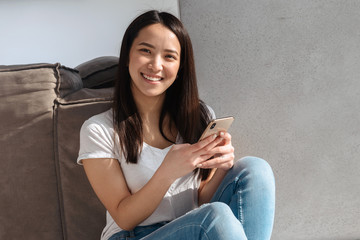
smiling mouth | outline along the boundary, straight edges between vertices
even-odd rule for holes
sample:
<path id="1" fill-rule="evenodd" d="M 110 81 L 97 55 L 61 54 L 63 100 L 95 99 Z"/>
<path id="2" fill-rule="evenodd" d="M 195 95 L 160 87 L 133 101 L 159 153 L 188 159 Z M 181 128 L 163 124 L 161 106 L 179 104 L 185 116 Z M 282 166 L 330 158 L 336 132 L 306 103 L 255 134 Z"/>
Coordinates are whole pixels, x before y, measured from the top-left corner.
<path id="1" fill-rule="evenodd" d="M 148 80 L 152 81 L 156 82 L 154 81 L 160 81 L 164 79 L 162 77 L 154 76 L 150 76 L 143 73 L 140 74 L 144 77 L 144 78 Z"/>

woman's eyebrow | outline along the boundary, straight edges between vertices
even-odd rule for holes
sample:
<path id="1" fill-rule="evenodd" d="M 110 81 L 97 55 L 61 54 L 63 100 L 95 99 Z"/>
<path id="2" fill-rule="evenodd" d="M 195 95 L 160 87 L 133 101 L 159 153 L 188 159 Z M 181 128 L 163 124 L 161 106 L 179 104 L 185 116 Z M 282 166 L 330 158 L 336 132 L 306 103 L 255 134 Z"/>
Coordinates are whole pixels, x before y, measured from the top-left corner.
<path id="1" fill-rule="evenodd" d="M 153 45 L 146 42 L 140 42 L 138 45 L 146 46 L 150 48 L 155 49 L 155 45 L 154 47 Z M 175 50 L 169 49 L 165 49 L 166 52 L 175 53 L 173 54 L 179 55 L 177 51 Z"/>
<path id="2" fill-rule="evenodd" d="M 147 47 L 155 49 L 155 47 L 154 46 L 150 44 L 145 42 L 142 42 L 137 45 L 140 45 L 147 46 Z"/>

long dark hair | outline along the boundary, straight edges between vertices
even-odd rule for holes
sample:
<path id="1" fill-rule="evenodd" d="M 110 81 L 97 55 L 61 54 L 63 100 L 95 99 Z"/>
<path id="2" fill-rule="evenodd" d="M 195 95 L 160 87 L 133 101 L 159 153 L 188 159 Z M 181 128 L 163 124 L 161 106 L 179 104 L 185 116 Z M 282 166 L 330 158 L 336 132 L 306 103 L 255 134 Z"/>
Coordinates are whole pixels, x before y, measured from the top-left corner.
<path id="1" fill-rule="evenodd" d="M 133 42 L 141 29 L 150 25 L 159 23 L 171 30 L 177 37 L 181 46 L 180 65 L 177 78 L 171 86 L 167 89 L 165 99 L 160 116 L 159 127 L 161 133 L 165 139 L 171 142 L 164 133 L 163 122 L 166 115 L 170 116 L 171 123 L 175 125 L 185 143 L 192 143 L 197 142 L 202 132 L 210 120 L 210 115 L 208 110 L 204 103 L 199 99 L 192 46 L 190 38 L 181 21 L 174 16 L 166 12 L 148 11 L 138 17 L 130 24 L 125 33 L 122 42 L 119 63 L 119 79 L 115 84 L 114 105 L 113 103 L 114 128 L 119 137 L 121 148 L 127 163 L 137 163 L 138 157 L 141 151 L 143 142 L 143 137 L 142 120 L 136 106 L 130 86 L 131 84 L 131 79 L 128 67 L 129 57 L 129 53 Z M 201 169 L 199 175 L 201 179 L 206 179 L 209 174 L 210 170 Z"/>

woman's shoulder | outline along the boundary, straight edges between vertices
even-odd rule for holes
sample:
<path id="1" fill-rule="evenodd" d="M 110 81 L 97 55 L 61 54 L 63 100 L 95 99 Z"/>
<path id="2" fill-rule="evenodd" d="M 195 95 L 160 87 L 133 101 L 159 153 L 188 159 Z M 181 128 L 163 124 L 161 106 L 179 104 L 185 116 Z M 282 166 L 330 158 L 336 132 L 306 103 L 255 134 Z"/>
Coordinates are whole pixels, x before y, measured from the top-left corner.
<path id="1" fill-rule="evenodd" d="M 206 105 L 207 108 L 209 112 L 212 119 L 215 119 L 216 117 L 215 111 L 212 109 L 214 108 L 212 108 L 208 105 Z"/>
<path id="2" fill-rule="evenodd" d="M 113 117 L 112 109 L 110 109 L 106 111 L 95 115 L 86 120 L 83 124 L 82 128 L 97 128 L 99 127 L 105 129 L 113 128 Z"/>
<path id="3" fill-rule="evenodd" d="M 108 123 L 108 122 L 112 123 L 113 119 L 112 118 L 113 112 L 112 114 L 112 109 L 108 109 L 107 111 L 91 116 L 90 118 L 85 121 L 85 122 L 92 123 Z"/>
<path id="4" fill-rule="evenodd" d="M 119 158 L 114 151 L 114 133 L 112 123 L 112 109 L 93 116 L 84 122 L 81 128 L 80 133 L 80 145 L 79 154 L 77 162 L 81 164 L 82 159 L 97 158 Z"/>
<path id="5" fill-rule="evenodd" d="M 215 111 L 214 111 L 212 107 L 205 103 L 206 102 L 201 101 L 200 103 L 207 112 L 209 115 L 211 119 L 215 119 L 216 117 Z"/>

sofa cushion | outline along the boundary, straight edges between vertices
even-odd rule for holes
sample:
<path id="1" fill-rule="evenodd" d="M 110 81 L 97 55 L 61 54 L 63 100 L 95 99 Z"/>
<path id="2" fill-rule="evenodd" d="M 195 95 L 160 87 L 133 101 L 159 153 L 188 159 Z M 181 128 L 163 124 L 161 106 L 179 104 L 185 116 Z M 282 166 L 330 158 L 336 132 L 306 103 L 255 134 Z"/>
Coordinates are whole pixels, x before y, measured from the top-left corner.
<path id="1" fill-rule="evenodd" d="M 83 88 L 83 82 L 78 70 L 67 67 L 62 65 L 58 63 L 55 64 L 39 63 L 38 64 L 18 65 L 10 65 L 8 66 L 4 65 L 0 65 L 0 70 L 3 74 L 5 79 L 5 73 L 7 73 L 8 77 L 13 78 L 20 79 L 18 78 L 24 79 L 24 77 L 30 78 L 36 76 L 36 74 L 40 75 L 43 73 L 38 69 L 49 69 L 54 73 L 51 77 L 56 79 L 56 86 L 54 89 L 58 97 L 63 97 L 76 91 Z M 32 73 L 28 76 L 21 75 L 21 70 L 23 74 L 24 73 Z M 23 88 L 19 88 L 20 92 Z"/>
<path id="2" fill-rule="evenodd" d="M 58 87 L 57 92 L 59 96 L 60 97 L 64 97 L 78 90 L 83 88 L 83 83 L 80 75 L 78 70 L 70 68 L 63 66 L 62 66 L 58 68 L 58 70 L 60 75 Z"/>
<path id="3" fill-rule="evenodd" d="M 84 88 L 99 88 L 112 87 L 117 78 L 118 64 L 119 58 L 112 56 L 106 56 L 102 57 L 99 57 L 83 63 L 74 68 L 78 70 L 83 81 Z"/>
<path id="4" fill-rule="evenodd" d="M 56 92 L 59 77 L 58 64 L 33 64 L 35 65 L 2 66 L 0 70 L 0 182 L 1 189 L 0 198 L 0 239 L 22 239 L 25 235 L 27 239 L 63 239 L 60 217 L 59 200 L 57 185 L 57 180 L 54 162 L 53 127 L 53 111 L 54 101 L 58 96 Z"/>
<path id="5" fill-rule="evenodd" d="M 82 80 L 78 71 L 58 64 L 30 64 L 27 65 L 0 66 L 0 183 L 1 187 L 0 198 L 0 239 L 34 239 L 99 239 L 101 231 L 105 224 L 105 210 L 93 192 L 81 166 L 75 164 L 79 148 L 79 134 L 82 123 L 88 118 L 111 107 L 112 89 L 82 89 Z"/>
<path id="6" fill-rule="evenodd" d="M 76 239 L 99 240 L 102 229 L 105 225 L 105 216 L 106 210 L 98 199 L 91 187 L 88 181 L 82 166 L 78 165 L 76 161 L 79 149 L 79 143 L 80 129 L 84 121 L 94 115 L 107 110 L 111 107 L 113 88 L 99 89 L 90 89 L 84 88 L 61 99 L 57 99 L 55 106 L 56 145 L 56 151 L 55 153 L 57 165 L 57 169 L 60 181 L 60 193 L 62 201 L 61 208 L 65 239 Z"/>

